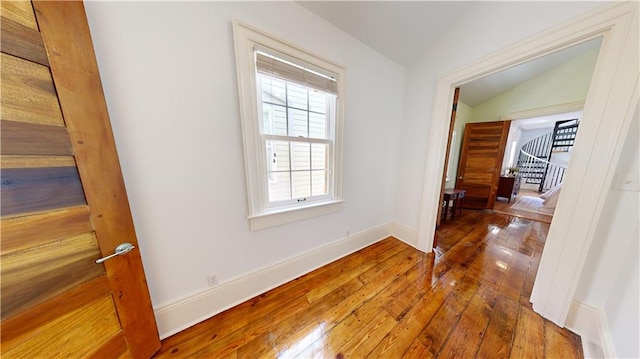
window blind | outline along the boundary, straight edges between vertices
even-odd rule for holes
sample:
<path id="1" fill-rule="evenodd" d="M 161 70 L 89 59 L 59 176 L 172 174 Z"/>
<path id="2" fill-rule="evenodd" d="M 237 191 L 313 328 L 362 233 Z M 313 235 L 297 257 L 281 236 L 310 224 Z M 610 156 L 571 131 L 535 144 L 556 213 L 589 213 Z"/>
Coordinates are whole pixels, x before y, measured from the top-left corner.
<path id="1" fill-rule="evenodd" d="M 311 88 L 337 95 L 337 81 L 335 75 L 328 74 L 324 74 L 300 63 L 294 63 L 295 60 L 274 54 L 266 52 L 261 49 L 256 48 L 256 66 L 258 73 L 273 76 Z"/>

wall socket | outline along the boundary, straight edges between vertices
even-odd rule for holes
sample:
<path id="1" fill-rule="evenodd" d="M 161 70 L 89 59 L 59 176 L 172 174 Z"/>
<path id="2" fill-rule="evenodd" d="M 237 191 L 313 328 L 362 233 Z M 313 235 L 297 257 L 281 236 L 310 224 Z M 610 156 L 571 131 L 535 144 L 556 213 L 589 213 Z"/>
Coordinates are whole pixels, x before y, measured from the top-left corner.
<path id="1" fill-rule="evenodd" d="M 218 285 L 218 277 L 217 273 L 212 273 L 207 276 L 209 286 L 212 287 Z"/>

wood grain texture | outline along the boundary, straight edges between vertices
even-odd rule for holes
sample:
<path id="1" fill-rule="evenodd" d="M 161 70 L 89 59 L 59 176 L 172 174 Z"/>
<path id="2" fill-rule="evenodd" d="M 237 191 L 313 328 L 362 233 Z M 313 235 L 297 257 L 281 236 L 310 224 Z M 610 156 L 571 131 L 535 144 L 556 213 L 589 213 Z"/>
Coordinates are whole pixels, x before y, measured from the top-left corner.
<path id="1" fill-rule="evenodd" d="M 581 348 L 581 342 L 580 337 L 573 335 L 560 327 L 549 321 L 545 321 L 545 358 L 582 358 L 583 354 Z"/>
<path id="2" fill-rule="evenodd" d="M 100 257 L 95 235 L 88 233 L 20 251 L 1 256 L 1 278 L 0 288 L 2 292 L 1 302 L 3 320 L 16 315 L 31 307 L 54 297 L 74 287 L 104 274 L 103 266 L 95 264 L 95 260 Z"/>
<path id="3" fill-rule="evenodd" d="M 419 340 L 415 339 L 411 346 L 409 348 L 402 356 L 403 359 L 424 359 L 435 358 L 431 353 Z"/>
<path id="4" fill-rule="evenodd" d="M 461 272 L 450 272 L 443 276 L 422 296 L 415 303 L 399 321 L 397 326 L 393 328 L 369 354 L 375 357 L 400 357 L 411 345 L 417 334 L 421 331 L 425 324 L 429 322 L 435 313 L 452 291 L 458 280 L 462 278 Z"/>
<path id="5" fill-rule="evenodd" d="M 539 359 L 544 358 L 544 348 L 545 344 L 544 329 L 544 320 L 530 309 L 522 306 L 519 309 L 517 325 L 510 355 L 510 358 L 524 358 Z"/>
<path id="6" fill-rule="evenodd" d="M 2 18 L 2 25 L 0 30 L 1 34 L 1 44 L 2 52 L 46 66 L 48 66 L 48 58 L 39 31 L 35 30 L 6 18 Z"/>
<path id="7" fill-rule="evenodd" d="M 499 297 L 490 322 L 478 351 L 477 358 L 509 358 L 512 343 L 512 339 L 515 331 L 518 311 L 518 302 L 505 297 Z"/>
<path id="8" fill-rule="evenodd" d="M 111 296 L 109 295 L 79 307 L 67 314 L 59 317 L 41 328 L 25 341 L 3 354 L 3 358 L 36 358 L 40 357 L 55 358 L 79 358 L 87 356 L 93 351 L 93 347 L 86 343 L 102 343 L 114 336 L 120 331 L 120 327 Z M 55 345 L 51 345 L 51 338 L 56 338 Z M 101 326 L 95 326 L 94 322 L 100 322 Z M 81 337 L 86 340 L 76 340 Z"/>
<path id="9" fill-rule="evenodd" d="M 107 358 L 118 358 L 126 354 L 128 351 L 126 340 L 121 330 L 118 334 L 108 339 L 95 350 L 87 355 L 88 358 L 100 359 Z"/>
<path id="10" fill-rule="evenodd" d="M 50 56 L 49 61 L 60 103 L 70 135 L 78 168 L 88 204 L 91 209 L 91 218 L 103 256 L 111 254 L 120 243 L 128 242 L 138 247 L 136 235 L 103 91 L 88 24 L 82 2 L 43 2 L 34 2 L 36 16 L 47 52 Z M 120 256 L 104 263 L 114 292 L 119 294 L 114 298 L 119 317 L 131 354 L 136 357 L 149 357 L 160 348 L 160 340 L 139 250 L 136 248 L 125 256 Z"/>
<path id="11" fill-rule="evenodd" d="M 48 167 L 75 167 L 75 159 L 70 156 L 8 156 L 2 155 L 0 158 L 0 168 L 4 169 L 13 168 L 25 168 Z"/>
<path id="12" fill-rule="evenodd" d="M 347 256 L 215 316 L 195 326 L 164 340 L 156 358 L 208 357 L 223 358 L 313 358 L 472 358 L 476 357 L 547 358 L 581 358 L 581 348 L 577 336 L 566 330 L 552 327 L 545 329 L 550 324 L 525 305 L 529 291 L 521 287 L 523 272 L 527 278 L 534 278 L 549 225 L 504 215 L 464 210 L 462 216 L 443 224 L 440 230 L 441 240 L 434 254 L 426 255 L 393 238 L 389 238 Z M 545 330 L 554 332 L 545 341 Z M 327 282 L 327 289 L 317 289 Z M 513 286 L 506 282 L 517 281 Z"/>
<path id="13" fill-rule="evenodd" d="M 510 121 L 496 121 L 494 122 L 472 123 L 466 124 L 462 144 L 455 188 L 467 190 L 464 203 L 464 208 L 493 209 L 499 180 L 500 171 L 510 125 Z"/>
<path id="14" fill-rule="evenodd" d="M 0 77 L 1 81 L 0 88 L 2 92 L 0 114 L 1 120 L 8 120 L 58 126 L 64 126 L 62 114 L 49 68 L 45 66 L 2 53 L 0 59 Z"/>
<path id="15" fill-rule="evenodd" d="M 362 324 L 360 330 L 347 334 L 347 342 L 336 352 L 343 354 L 345 358 L 359 358 L 371 352 L 382 339 L 387 336 L 390 331 L 397 325 L 397 321 L 388 313 L 384 311 L 379 311 L 376 317 L 374 317 L 370 322 Z"/>
<path id="16" fill-rule="evenodd" d="M 1 174 L 2 185 L 0 192 L 2 198 L 1 209 L 3 218 L 24 214 L 52 210 L 81 205 L 86 203 L 77 170 L 73 167 L 53 167 L 51 168 L 24 168 L 4 169 Z"/>
<path id="17" fill-rule="evenodd" d="M 62 127 L 3 120 L 0 121 L 1 133 L 1 150 L 3 155 L 36 155 L 59 156 L 69 156 L 73 154 L 68 132 L 66 128 Z"/>
<path id="18" fill-rule="evenodd" d="M 497 293 L 491 287 L 487 286 L 481 285 L 470 301 L 455 329 L 455 335 L 449 338 L 442 349 L 439 355 L 446 358 L 454 357 L 467 358 L 476 357 L 477 352 L 481 343 L 490 319 L 491 314 L 496 302 Z"/>
<path id="19" fill-rule="evenodd" d="M 14 1 L 2 1 L 0 7 L 3 18 L 9 19 L 29 28 L 37 31 L 38 29 L 34 13 L 33 8 L 30 1 L 23 1 L 18 0 Z"/>
<path id="20" fill-rule="evenodd" d="M 3 318 L 0 328 L 2 333 L 0 350 L 4 353 L 15 347 L 28 338 L 32 336 L 42 327 L 62 316 L 66 316 L 69 313 L 77 309 L 79 303 L 91 302 L 103 297 L 110 295 L 110 289 L 108 279 L 103 275 L 82 284 L 62 294 L 33 307 L 28 311 L 7 319 Z"/>
<path id="21" fill-rule="evenodd" d="M 461 316 L 468 304 L 472 296 L 476 291 L 478 286 L 477 281 L 470 281 L 470 277 L 464 276 L 465 281 L 458 285 L 437 311 L 432 318 L 418 335 L 417 338 L 428 347 L 433 354 L 437 355 L 452 331 L 456 326 Z"/>
<path id="22" fill-rule="evenodd" d="M 93 229 L 89 217 L 89 209 L 85 206 L 80 206 L 62 210 L 43 213 L 29 216 L 25 216 L 2 220 L 2 235 L 0 244 L 1 254 L 4 255 L 17 251 L 41 245 L 46 243 L 89 232 Z"/>

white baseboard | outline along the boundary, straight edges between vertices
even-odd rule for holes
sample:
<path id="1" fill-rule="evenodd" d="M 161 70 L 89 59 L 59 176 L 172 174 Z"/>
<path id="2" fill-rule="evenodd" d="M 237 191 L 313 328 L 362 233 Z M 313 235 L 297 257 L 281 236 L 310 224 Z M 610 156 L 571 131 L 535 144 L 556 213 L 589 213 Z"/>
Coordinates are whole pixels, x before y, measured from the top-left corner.
<path id="1" fill-rule="evenodd" d="M 417 230 L 406 226 L 397 222 L 393 221 L 391 224 L 391 235 L 400 240 L 410 245 L 415 248 L 417 248 Z"/>
<path id="2" fill-rule="evenodd" d="M 607 319 L 603 312 L 600 308 L 594 307 L 580 301 L 574 300 L 569 311 L 565 325 L 568 329 L 581 336 L 584 355 L 585 358 L 615 358 L 616 356 Z"/>
<path id="3" fill-rule="evenodd" d="M 154 308 L 160 336 L 163 339 L 211 317 L 225 310 L 338 259 L 390 236 L 393 231 L 393 221 L 385 224 L 360 232 L 281 262 L 220 284 L 177 300 L 169 304 Z M 410 241 L 410 237 L 403 233 L 404 241 Z M 401 226 L 407 229 L 406 233 L 412 232 L 407 227 Z"/>

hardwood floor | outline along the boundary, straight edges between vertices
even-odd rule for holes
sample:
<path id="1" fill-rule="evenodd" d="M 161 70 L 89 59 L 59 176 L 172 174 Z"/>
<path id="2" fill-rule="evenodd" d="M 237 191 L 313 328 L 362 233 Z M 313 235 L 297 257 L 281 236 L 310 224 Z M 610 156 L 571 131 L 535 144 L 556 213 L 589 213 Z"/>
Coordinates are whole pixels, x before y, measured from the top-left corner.
<path id="1" fill-rule="evenodd" d="M 162 347 L 156 358 L 365 358 L 582 358 L 580 338 L 574 334 L 551 323 L 532 311 L 529 298 L 548 228 L 547 224 L 495 213 L 465 210 L 454 222 L 445 222 L 439 232 L 439 244 L 434 253 L 425 254 L 396 239 L 390 237 L 239 305 L 162 341 Z"/>
<path id="2" fill-rule="evenodd" d="M 521 189 L 517 197 L 509 203 L 503 198 L 496 199 L 494 206 L 494 211 L 501 213 L 510 215 L 522 218 L 529 219 L 536 221 L 550 224 L 553 218 L 552 214 L 543 213 L 537 212 L 533 212 L 525 210 L 513 208 L 512 206 L 522 198 L 523 196 L 538 197 L 539 193 L 535 191 L 526 189 Z"/>

